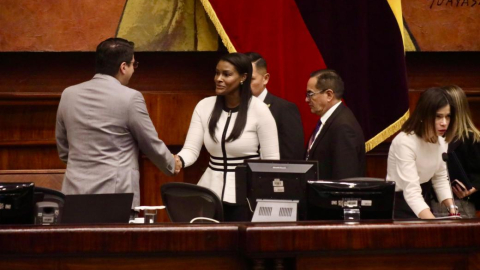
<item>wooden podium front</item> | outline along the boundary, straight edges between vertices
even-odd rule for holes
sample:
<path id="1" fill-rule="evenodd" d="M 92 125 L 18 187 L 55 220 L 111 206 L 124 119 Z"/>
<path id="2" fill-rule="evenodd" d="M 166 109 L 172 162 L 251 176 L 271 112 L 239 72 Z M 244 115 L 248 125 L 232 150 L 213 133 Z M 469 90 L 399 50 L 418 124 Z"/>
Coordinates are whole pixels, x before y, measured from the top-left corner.
<path id="1" fill-rule="evenodd" d="M 480 269 L 480 220 L 468 220 L 377 222 L 363 222 L 355 224 L 340 222 L 317 222 L 279 223 L 233 223 L 198 225 L 163 223 L 152 225 L 109 225 L 55 226 L 0 226 L 0 269 L 210 269 L 351 269 Z"/>

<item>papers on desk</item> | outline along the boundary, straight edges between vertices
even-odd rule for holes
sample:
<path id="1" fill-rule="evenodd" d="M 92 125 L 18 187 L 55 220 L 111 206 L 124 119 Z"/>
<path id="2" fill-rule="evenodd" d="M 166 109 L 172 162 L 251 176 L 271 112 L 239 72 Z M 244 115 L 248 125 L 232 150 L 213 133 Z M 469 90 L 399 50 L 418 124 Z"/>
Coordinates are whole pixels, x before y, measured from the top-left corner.
<path id="1" fill-rule="evenodd" d="M 135 220 L 131 220 L 130 219 L 129 224 L 144 224 L 144 218 L 142 217 L 138 218 L 133 219 Z"/>
<path id="2" fill-rule="evenodd" d="M 460 216 L 445 216 L 441 217 L 436 217 L 434 218 L 440 220 L 445 219 L 462 219 L 462 217 Z"/>

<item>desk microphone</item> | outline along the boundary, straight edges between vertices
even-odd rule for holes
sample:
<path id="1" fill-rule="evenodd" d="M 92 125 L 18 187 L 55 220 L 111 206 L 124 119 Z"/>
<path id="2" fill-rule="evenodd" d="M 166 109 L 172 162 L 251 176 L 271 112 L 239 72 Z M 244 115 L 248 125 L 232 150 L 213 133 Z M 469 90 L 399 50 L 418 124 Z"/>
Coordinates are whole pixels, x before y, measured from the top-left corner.
<path id="1" fill-rule="evenodd" d="M 453 206 L 454 206 L 456 210 L 456 214 L 452 215 L 450 212 L 450 209 L 448 208 L 449 215 L 452 216 L 460 216 L 460 214 L 458 212 L 458 208 L 455 203 L 454 195 L 450 179 L 448 171 L 448 165 L 447 167 L 447 178 L 450 188 L 452 196 L 452 200 Z M 445 152 L 443 153 L 442 154 L 442 160 L 446 163 L 448 162 L 449 158 L 448 154 Z"/>

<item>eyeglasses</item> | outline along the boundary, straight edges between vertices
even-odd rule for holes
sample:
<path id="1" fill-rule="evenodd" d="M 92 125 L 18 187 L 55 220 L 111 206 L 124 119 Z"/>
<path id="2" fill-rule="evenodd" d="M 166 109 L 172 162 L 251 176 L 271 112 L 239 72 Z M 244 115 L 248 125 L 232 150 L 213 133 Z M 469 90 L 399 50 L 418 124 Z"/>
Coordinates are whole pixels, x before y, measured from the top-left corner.
<path id="1" fill-rule="evenodd" d="M 307 99 L 311 99 L 314 95 L 325 92 L 325 91 L 329 89 L 324 89 L 322 90 L 318 91 L 320 92 L 307 91 L 306 93 L 306 97 Z"/>
<path id="2" fill-rule="evenodd" d="M 134 65 L 132 66 L 136 69 L 137 67 L 138 69 L 139 63 L 138 61 L 133 61 L 129 63 Z"/>

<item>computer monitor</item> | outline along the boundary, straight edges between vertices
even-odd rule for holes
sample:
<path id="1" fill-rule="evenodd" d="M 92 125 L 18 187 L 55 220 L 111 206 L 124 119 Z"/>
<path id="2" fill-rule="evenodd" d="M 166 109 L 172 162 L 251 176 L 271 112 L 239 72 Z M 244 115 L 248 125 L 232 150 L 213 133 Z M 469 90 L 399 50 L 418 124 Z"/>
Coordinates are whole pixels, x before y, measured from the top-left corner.
<path id="1" fill-rule="evenodd" d="M 367 219 L 393 219 L 393 212 L 395 188 L 395 182 L 389 181 L 383 179 L 353 180 L 347 180 L 343 181 L 308 181 L 307 189 L 308 215 L 308 220 L 354 220 L 352 221 Z"/>
<path id="2" fill-rule="evenodd" d="M 0 224 L 34 224 L 34 183 L 0 183 Z"/>
<path id="3" fill-rule="evenodd" d="M 257 199 L 290 200 L 299 200 L 298 211 L 299 219 L 304 219 L 306 216 L 306 186 L 308 180 L 317 179 L 318 175 L 318 161 L 294 161 L 272 160 L 246 160 L 247 198 L 253 210 L 256 206 Z"/>

